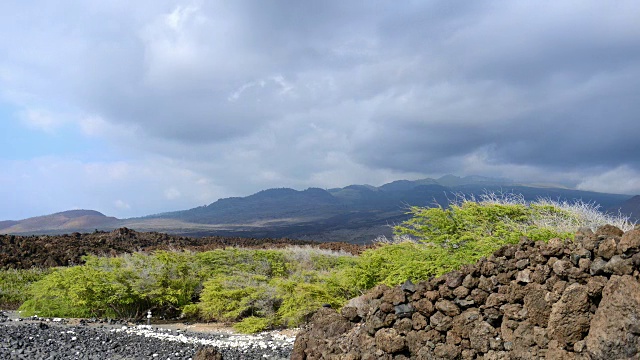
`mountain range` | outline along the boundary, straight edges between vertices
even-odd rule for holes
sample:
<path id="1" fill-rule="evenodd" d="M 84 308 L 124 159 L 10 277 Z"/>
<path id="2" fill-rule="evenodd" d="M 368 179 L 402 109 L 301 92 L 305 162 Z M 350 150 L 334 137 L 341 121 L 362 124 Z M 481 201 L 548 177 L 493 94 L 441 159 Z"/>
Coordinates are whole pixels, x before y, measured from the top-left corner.
<path id="1" fill-rule="evenodd" d="M 399 180 L 377 187 L 369 185 L 352 185 L 341 188 L 326 189 L 312 188 L 300 191 L 287 188 L 267 189 L 246 197 L 224 198 L 208 205 L 185 210 L 151 215 L 137 218 L 119 219 L 91 210 L 73 210 L 16 221 L 0 221 L 0 233 L 21 234 L 53 234 L 102 230 L 112 230 L 119 227 L 126 227 L 141 231 L 155 231 L 194 236 L 217 235 L 259 238 L 268 237 L 274 238 L 283 237 L 324 241 L 368 242 L 380 235 L 390 236 L 391 230 L 389 226 L 407 219 L 407 207 L 412 206 L 445 206 L 458 195 L 478 195 L 486 192 L 519 193 L 527 200 L 534 200 L 541 197 L 562 200 L 578 199 L 599 204 L 602 209 L 626 214 L 637 220 L 640 216 L 640 196 L 613 194 L 576 190 L 550 184 L 521 184 L 509 180 L 475 176 L 461 177 L 447 175 L 437 179 Z"/>

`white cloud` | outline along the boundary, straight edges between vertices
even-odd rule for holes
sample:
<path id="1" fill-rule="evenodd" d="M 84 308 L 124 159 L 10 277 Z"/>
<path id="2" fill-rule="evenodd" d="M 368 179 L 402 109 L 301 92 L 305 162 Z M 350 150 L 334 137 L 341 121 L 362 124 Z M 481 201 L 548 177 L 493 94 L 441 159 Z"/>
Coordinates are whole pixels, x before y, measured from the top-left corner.
<path id="1" fill-rule="evenodd" d="M 131 209 L 131 206 L 127 203 L 122 200 L 119 199 L 114 202 L 114 206 L 118 209 L 124 210 L 128 210 Z"/>
<path id="2" fill-rule="evenodd" d="M 180 191 L 174 187 L 172 187 L 170 188 L 165 190 L 164 194 L 166 199 L 171 200 L 175 200 L 181 197 L 181 195 L 182 195 Z M 195 182 L 198 183 L 198 181 Z"/>
<path id="3" fill-rule="evenodd" d="M 518 180 L 579 184 L 582 189 L 639 192 L 635 180 L 640 170 L 639 116 L 640 68 L 640 4 L 636 1 L 618 1 L 614 7 L 592 2 L 558 2 L 541 4 L 476 2 L 462 5 L 445 1 L 402 3 L 385 0 L 374 5 L 340 1 L 303 2 L 293 7 L 284 2 L 166 1 L 122 1 L 73 3 L 65 0 L 54 3 L 2 3 L 0 15 L 0 50 L 8 55 L 0 61 L 1 100 L 20 110 L 19 120 L 34 129 L 66 136 L 75 131 L 56 131 L 73 123 L 77 134 L 105 144 L 106 152 L 93 161 L 80 153 L 68 158 L 36 159 L 2 168 L 1 181 L 20 195 L 11 195 L 12 203 L 41 210 L 70 203 L 64 197 L 88 199 L 80 206 L 91 208 L 90 198 L 105 212 L 126 216 L 169 210 L 165 200 L 171 199 L 171 209 L 209 203 L 221 196 L 244 195 L 269 187 L 345 186 L 351 183 L 374 183 L 448 173 L 509 177 Z M 112 199 L 120 199 L 130 207 L 118 208 Z M 31 193 L 40 194 L 41 203 L 32 200 Z"/>
<path id="4" fill-rule="evenodd" d="M 627 194 L 640 194 L 640 171 L 624 165 L 611 169 L 604 169 L 585 176 L 585 178 L 577 185 L 577 189 L 604 192 Z"/>
<path id="5" fill-rule="evenodd" d="M 77 122 L 82 132 L 86 135 L 91 137 L 102 136 L 106 135 L 110 128 L 110 124 L 106 121 L 99 115 L 91 115 L 82 118 Z"/>
<path id="6" fill-rule="evenodd" d="M 197 14 L 198 10 L 199 10 L 197 6 L 189 5 L 191 6 L 184 6 L 178 5 L 171 13 L 165 16 L 165 21 L 168 26 L 175 31 L 179 33 L 183 28 L 186 22 L 195 14 Z"/>
<path id="7" fill-rule="evenodd" d="M 33 129 L 50 133 L 54 132 L 54 131 L 66 122 L 46 111 L 33 109 L 22 111 L 21 118 L 24 124 Z"/>
<path id="8" fill-rule="evenodd" d="M 209 180 L 203 180 L 203 176 L 158 158 L 148 158 L 143 161 L 127 162 L 84 162 L 53 157 L 47 157 L 23 161 L 10 161 L 0 160 L 0 166 L 14 176 L 0 176 L 0 197 L 16 206 L 0 208 L 0 219 L 15 219 L 53 213 L 74 208 L 93 209 L 108 215 L 123 218 L 188 208 L 213 202 L 224 195 L 220 188 Z M 172 200 L 167 204 L 167 198 Z"/>

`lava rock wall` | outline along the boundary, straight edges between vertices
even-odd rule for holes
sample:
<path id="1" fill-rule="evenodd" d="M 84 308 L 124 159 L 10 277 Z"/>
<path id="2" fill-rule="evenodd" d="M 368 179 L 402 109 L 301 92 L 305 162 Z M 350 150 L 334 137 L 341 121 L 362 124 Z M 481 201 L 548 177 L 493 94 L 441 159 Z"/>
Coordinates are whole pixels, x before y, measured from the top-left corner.
<path id="1" fill-rule="evenodd" d="M 573 242 L 553 239 L 547 243 L 523 240 L 517 245 L 503 247 L 487 258 L 454 272 L 416 284 L 409 282 L 393 288 L 381 285 L 362 296 L 351 300 L 340 312 L 325 308 L 319 310 L 297 337 L 291 359 L 347 359 L 351 360 L 388 359 L 615 359 L 640 358 L 640 228 L 624 233 L 616 227 L 605 225 L 594 233 L 588 229 L 580 229 Z"/>

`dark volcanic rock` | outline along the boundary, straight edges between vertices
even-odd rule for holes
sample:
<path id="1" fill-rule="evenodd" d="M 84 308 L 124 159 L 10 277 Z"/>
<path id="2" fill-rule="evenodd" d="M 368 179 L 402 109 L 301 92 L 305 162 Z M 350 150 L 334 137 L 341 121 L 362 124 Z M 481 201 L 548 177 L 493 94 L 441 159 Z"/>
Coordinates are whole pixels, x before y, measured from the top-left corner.
<path id="1" fill-rule="evenodd" d="M 33 322 L 16 322 L 10 321 L 0 324 L 0 359 L 48 359 L 55 360 L 78 359 L 98 360 L 107 359 L 121 360 L 146 359 L 167 359 L 178 360 L 199 359 L 203 360 L 208 359 L 220 360 L 261 359 L 283 360 L 288 358 L 291 350 L 291 344 L 272 344 L 263 348 L 258 344 L 241 347 L 233 346 L 233 340 L 229 339 L 228 346 L 201 345 L 210 343 L 222 344 L 226 335 L 189 333 L 185 336 L 170 334 L 159 329 L 140 332 L 134 328 L 71 326 Z"/>
<path id="2" fill-rule="evenodd" d="M 598 308 L 593 317 L 586 341 L 587 348 L 593 359 L 614 359 L 629 358 L 640 353 L 640 284 L 637 278 L 628 275 L 618 276 L 613 275 L 602 291 L 602 299 Z"/>
<path id="3" fill-rule="evenodd" d="M 193 360 L 223 360 L 222 354 L 216 348 L 210 347 L 206 347 L 198 349 Z"/>
<path id="4" fill-rule="evenodd" d="M 73 234 L 50 236 L 33 236 L 0 235 L 0 269 L 16 268 L 21 269 L 27 269 L 33 267 L 50 267 L 71 265 L 83 263 L 82 257 L 89 254 L 110 256 L 141 251 L 166 250 L 180 250 L 203 251 L 232 247 L 255 248 L 281 248 L 293 245 L 309 245 L 323 249 L 336 250 L 341 250 L 354 254 L 358 254 L 371 246 L 366 246 L 344 243 L 319 243 L 311 241 L 284 239 L 263 239 L 215 236 L 198 238 L 179 236 L 153 232 L 144 233 L 125 228 L 121 228 L 110 232 L 102 232 L 98 231 L 88 234 L 73 233 Z"/>
<path id="5" fill-rule="evenodd" d="M 640 229 L 623 233 L 613 226 L 604 226 L 595 233 L 582 228 L 576 236 L 576 243 L 553 238 L 548 244 L 523 240 L 516 246 L 503 247 L 490 257 L 451 273 L 416 284 L 408 291 L 407 284 L 393 288 L 379 287 L 350 303 L 360 304 L 369 311 L 346 309 L 343 316 L 320 309 L 296 339 L 295 359 L 491 359 L 617 359 L 638 358 L 640 349 Z M 409 316 L 402 316 L 410 306 L 415 311 Z"/>

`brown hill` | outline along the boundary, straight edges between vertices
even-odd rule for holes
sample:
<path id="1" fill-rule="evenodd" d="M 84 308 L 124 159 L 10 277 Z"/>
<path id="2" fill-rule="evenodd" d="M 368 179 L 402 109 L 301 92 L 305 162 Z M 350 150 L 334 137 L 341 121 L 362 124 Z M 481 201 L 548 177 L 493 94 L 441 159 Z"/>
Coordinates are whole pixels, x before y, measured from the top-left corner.
<path id="1" fill-rule="evenodd" d="M 6 228 L 8 228 L 19 223 L 19 221 L 6 220 L 4 221 L 0 221 L 0 231 L 1 231 Z"/>
<path id="2" fill-rule="evenodd" d="M 49 215 L 30 218 L 19 221 L 1 222 L 0 226 L 7 224 L 9 226 L 0 227 L 0 233 L 19 233 L 38 232 L 44 229 L 49 230 L 70 230 L 91 229 L 117 226 L 119 220 L 114 217 L 108 217 L 98 211 L 90 210 L 70 210 Z"/>

